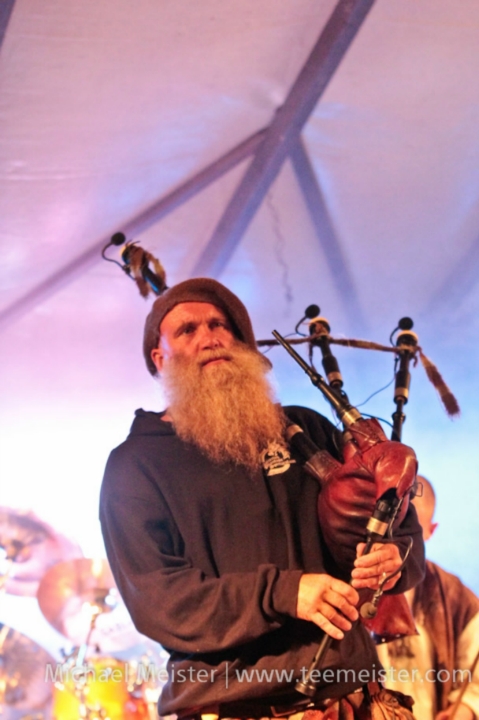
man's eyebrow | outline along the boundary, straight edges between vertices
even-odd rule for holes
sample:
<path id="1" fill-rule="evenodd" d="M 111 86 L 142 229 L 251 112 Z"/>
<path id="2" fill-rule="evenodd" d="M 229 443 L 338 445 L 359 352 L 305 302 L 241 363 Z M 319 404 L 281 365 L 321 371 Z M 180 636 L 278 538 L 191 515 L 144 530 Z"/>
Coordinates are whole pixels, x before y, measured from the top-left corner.
<path id="1" fill-rule="evenodd" d="M 229 320 L 226 316 L 222 315 L 212 315 L 208 320 L 208 322 L 219 322 L 229 327 L 231 326 L 231 324 Z"/>
<path id="2" fill-rule="evenodd" d="M 186 320 L 181 323 L 177 328 L 174 334 L 175 336 L 176 337 L 180 335 L 185 329 L 189 327 L 193 328 L 197 326 L 198 323 L 193 320 Z"/>

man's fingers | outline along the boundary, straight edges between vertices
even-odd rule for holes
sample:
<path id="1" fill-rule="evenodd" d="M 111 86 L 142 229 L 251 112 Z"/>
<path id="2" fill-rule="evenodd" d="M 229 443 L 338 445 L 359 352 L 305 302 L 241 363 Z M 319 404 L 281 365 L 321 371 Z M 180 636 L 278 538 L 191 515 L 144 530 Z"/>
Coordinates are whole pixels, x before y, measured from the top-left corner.
<path id="1" fill-rule="evenodd" d="M 334 625 L 320 612 L 316 612 L 311 618 L 312 622 L 313 622 L 318 626 L 328 635 L 334 639 L 338 640 L 342 640 L 344 637 L 344 633 L 339 628 Z"/>
<path id="2" fill-rule="evenodd" d="M 389 575 L 398 570 L 401 563 L 390 561 L 380 562 L 370 567 L 364 568 L 354 568 L 351 574 L 353 579 L 366 579 L 375 577 L 379 577 L 384 574 Z"/>
<path id="3" fill-rule="evenodd" d="M 380 582 L 380 578 L 370 578 L 368 579 L 353 579 L 352 582 L 353 586 L 358 590 L 366 588 L 373 590 L 378 590 Z M 396 584 L 400 576 L 399 574 L 395 576 L 382 587 L 384 591 L 392 589 Z"/>
<path id="4" fill-rule="evenodd" d="M 353 622 L 358 619 L 358 612 L 355 605 L 359 601 L 359 597 L 356 591 L 349 585 L 348 589 L 353 590 L 354 593 L 349 593 L 351 599 L 346 598 L 332 589 L 325 593 L 324 600 L 330 605 L 333 610 L 336 609 L 343 615 L 337 613 L 338 617 L 343 617 L 347 618 Z M 347 627 L 343 629 L 351 629 Z"/>
<path id="5" fill-rule="evenodd" d="M 351 585 L 335 578 L 331 578 L 331 581 L 329 586 L 329 590 L 335 593 L 339 596 L 347 601 L 352 605 L 356 605 L 359 601 L 359 596 L 357 592 L 351 586 Z"/>
<path id="6" fill-rule="evenodd" d="M 400 576 L 399 570 L 402 563 L 402 559 L 398 548 L 394 543 L 385 544 L 375 543 L 372 547 L 371 552 L 363 556 L 365 545 L 362 543 L 357 546 L 357 557 L 355 561 L 355 566 L 352 572 L 352 586 L 357 589 L 366 588 L 377 589 L 381 580 L 386 576 L 394 576 L 384 586 L 384 590 L 389 590 L 396 584 Z"/>
<path id="7" fill-rule="evenodd" d="M 361 557 L 363 554 L 364 550 L 366 546 L 366 543 L 363 542 L 358 544 L 356 550 L 357 554 L 357 558 Z"/>
<path id="8" fill-rule="evenodd" d="M 323 603 L 318 609 L 321 614 L 334 625 L 338 628 L 345 631 L 349 631 L 352 626 L 352 622 L 334 607 L 331 605 Z M 357 610 L 356 613 L 357 616 Z"/>
<path id="9" fill-rule="evenodd" d="M 397 562 L 399 567 L 402 561 L 402 559 L 398 548 L 394 543 L 382 545 L 380 544 L 374 544 L 371 552 L 366 555 L 361 555 L 357 557 L 354 563 L 355 567 L 370 567 L 376 565 L 381 562 Z M 363 551 L 364 547 L 360 550 L 362 543 L 358 547 L 358 553 Z"/>
<path id="10" fill-rule="evenodd" d="M 377 588 L 381 578 L 385 575 L 392 575 L 398 571 L 402 563 L 402 559 L 398 547 L 394 544 L 380 545 L 382 544 L 374 544 L 370 553 L 363 556 L 364 545 L 360 544 L 357 549 L 358 555 L 355 561 L 355 566 L 352 572 L 352 583 L 353 587 L 358 588 L 368 587 Z M 399 575 L 390 583 L 388 582 L 387 589 L 393 587 L 399 576 Z"/>
<path id="11" fill-rule="evenodd" d="M 355 606 L 359 601 L 359 596 L 356 590 L 348 584 L 342 581 L 325 574 L 305 574 L 301 578 L 298 592 L 297 617 L 314 622 L 329 635 L 340 640 L 346 632 L 351 629 L 352 623 L 358 619 L 358 612 Z"/>
<path id="12" fill-rule="evenodd" d="M 351 582 L 354 587 L 359 590 L 363 588 L 378 590 L 380 583 L 383 591 L 391 590 L 396 585 L 401 575 L 400 571 L 393 574 L 393 572 L 388 573 L 382 573 L 379 575 L 372 577 L 365 578 L 359 577 L 353 578 Z M 391 577 L 383 584 L 385 577 Z"/>

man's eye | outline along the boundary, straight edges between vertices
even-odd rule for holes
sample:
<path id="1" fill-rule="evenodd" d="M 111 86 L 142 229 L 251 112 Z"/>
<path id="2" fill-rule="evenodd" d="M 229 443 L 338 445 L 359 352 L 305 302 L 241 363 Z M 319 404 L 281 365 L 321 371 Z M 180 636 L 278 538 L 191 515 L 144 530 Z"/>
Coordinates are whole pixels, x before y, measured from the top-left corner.
<path id="1" fill-rule="evenodd" d="M 180 332 L 182 333 L 180 334 L 190 334 L 194 332 L 195 328 L 195 327 L 193 324 L 189 324 L 184 326 L 183 327 Z"/>

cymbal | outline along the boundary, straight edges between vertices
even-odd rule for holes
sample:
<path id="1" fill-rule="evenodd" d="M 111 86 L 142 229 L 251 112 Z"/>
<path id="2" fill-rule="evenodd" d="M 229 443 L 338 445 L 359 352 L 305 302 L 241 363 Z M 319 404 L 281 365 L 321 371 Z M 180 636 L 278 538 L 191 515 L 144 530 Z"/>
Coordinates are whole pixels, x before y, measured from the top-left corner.
<path id="1" fill-rule="evenodd" d="M 5 557 L 2 564 L 6 567 L 6 575 L 0 577 L 0 587 L 4 587 L 5 591 L 10 594 L 35 597 L 40 580 L 49 567 L 61 561 L 83 556 L 81 550 L 74 542 L 57 532 L 50 526 L 41 520 L 32 512 L 0 507 L 0 549 L 3 549 Z"/>
<path id="2" fill-rule="evenodd" d="M 45 650 L 28 637 L 13 629 L 0 623 L 0 705 L 8 715 L 8 710 L 34 710 L 43 706 L 53 693 L 51 683 L 46 682 L 48 664 L 55 673 L 55 661 Z"/>
<path id="3" fill-rule="evenodd" d="M 98 646 L 102 653 L 113 653 L 141 642 L 144 636 L 137 632 L 125 605 L 121 599 L 108 563 L 106 559 L 95 559 L 79 558 L 73 560 L 62 562 L 49 569 L 41 581 L 38 589 L 37 596 L 40 608 L 44 616 L 53 627 L 76 645 L 87 644 L 91 646 Z M 90 633 L 93 618 L 93 628 Z"/>

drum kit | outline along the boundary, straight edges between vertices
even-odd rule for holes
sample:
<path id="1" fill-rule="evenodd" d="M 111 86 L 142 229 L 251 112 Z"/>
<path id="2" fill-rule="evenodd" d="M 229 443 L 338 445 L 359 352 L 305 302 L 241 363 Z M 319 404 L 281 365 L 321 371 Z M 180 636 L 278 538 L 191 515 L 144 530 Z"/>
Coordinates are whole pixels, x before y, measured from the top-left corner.
<path id="1" fill-rule="evenodd" d="M 56 531 L 32 513 L 0 507 L 0 592 L 37 599 L 40 610 L 49 625 L 62 635 L 71 650 L 63 650 L 60 662 L 26 635 L 0 621 L 0 720 L 152 720 L 158 718 L 156 706 L 166 674 L 165 667 L 167 655 L 162 648 L 137 632 L 116 587 L 109 565 L 105 559 L 86 559 L 76 544 Z"/>

